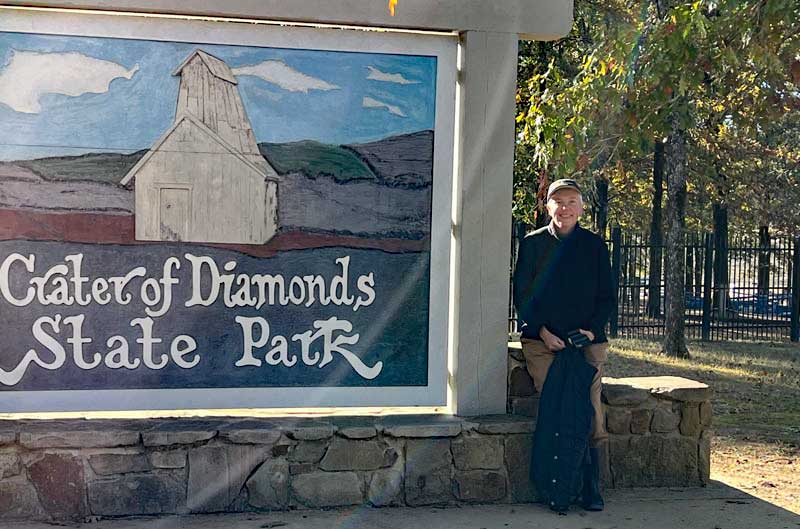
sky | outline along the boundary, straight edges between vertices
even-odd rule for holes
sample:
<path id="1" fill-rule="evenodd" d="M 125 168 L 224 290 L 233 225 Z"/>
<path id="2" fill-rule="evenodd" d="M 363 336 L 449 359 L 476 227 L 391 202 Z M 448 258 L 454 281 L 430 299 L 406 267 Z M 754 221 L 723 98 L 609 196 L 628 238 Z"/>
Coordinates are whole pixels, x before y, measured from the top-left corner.
<path id="1" fill-rule="evenodd" d="M 259 143 L 313 140 L 336 145 L 377 140 L 389 136 L 434 128 L 436 72 L 436 57 L 161 42 L 139 40 L 38 35 L 0 32 L 0 160 L 16 160 L 97 152 L 130 152 L 148 148 L 167 130 L 174 118 L 179 79 L 171 73 L 195 48 L 203 50 L 225 61 L 236 74 L 239 92 Z"/>

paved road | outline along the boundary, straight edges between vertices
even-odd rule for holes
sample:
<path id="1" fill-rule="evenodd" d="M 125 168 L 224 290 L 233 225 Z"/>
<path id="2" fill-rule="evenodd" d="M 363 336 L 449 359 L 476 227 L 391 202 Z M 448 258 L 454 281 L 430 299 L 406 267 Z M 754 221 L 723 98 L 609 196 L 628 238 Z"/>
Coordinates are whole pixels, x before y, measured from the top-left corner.
<path id="1" fill-rule="evenodd" d="M 51 529 L 62 527 L 81 529 L 364 529 L 796 529 L 800 528 L 800 515 L 780 508 L 719 483 L 707 488 L 671 489 L 641 489 L 610 491 L 606 494 L 607 508 L 603 513 L 588 513 L 575 509 L 565 516 L 558 516 L 537 505 L 496 505 L 437 508 L 387 508 L 379 509 L 363 507 L 325 511 L 298 511 L 263 514 L 220 515 L 102 520 L 92 523 L 12 523 L 0 524 L 3 529 Z"/>

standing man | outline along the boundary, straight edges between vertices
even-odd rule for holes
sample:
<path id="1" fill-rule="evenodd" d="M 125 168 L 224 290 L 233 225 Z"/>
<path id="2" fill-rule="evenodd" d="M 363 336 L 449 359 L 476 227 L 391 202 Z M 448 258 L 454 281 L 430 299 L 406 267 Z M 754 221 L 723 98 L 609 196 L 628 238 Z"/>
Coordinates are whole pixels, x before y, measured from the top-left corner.
<path id="1" fill-rule="evenodd" d="M 550 224 L 526 236 L 521 243 L 513 282 L 514 300 L 522 327 L 522 345 L 528 371 L 533 379 L 537 391 L 541 393 L 549 368 L 558 352 L 564 349 L 568 333 L 576 330 L 585 335 L 591 343 L 583 348 L 586 361 L 598 370 L 592 382 L 590 396 L 594 411 L 590 447 L 591 462 L 584 476 L 583 506 L 588 510 L 602 510 L 604 505 L 599 489 L 599 450 L 607 440 L 601 397 L 601 377 L 609 346 L 604 330 L 615 300 L 608 250 L 602 238 L 580 226 L 578 221 L 584 210 L 583 198 L 578 183 L 570 178 L 554 181 L 548 188 L 546 208 L 551 218 Z"/>

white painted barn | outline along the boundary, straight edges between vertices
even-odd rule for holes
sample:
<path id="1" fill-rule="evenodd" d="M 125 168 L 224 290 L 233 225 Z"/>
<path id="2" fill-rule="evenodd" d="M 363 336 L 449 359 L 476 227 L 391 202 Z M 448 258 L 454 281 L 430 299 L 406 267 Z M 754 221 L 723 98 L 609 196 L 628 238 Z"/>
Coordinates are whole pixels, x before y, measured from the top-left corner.
<path id="1" fill-rule="evenodd" d="M 273 237 L 277 229 L 277 174 L 260 153 L 250 122 L 239 95 L 236 77 L 225 62 L 201 50 L 195 50 L 172 73 L 180 77 L 180 87 L 174 123 L 127 174 L 121 183 L 126 186 L 135 186 L 136 239 L 151 241 L 180 241 L 249 244 L 263 244 Z"/>

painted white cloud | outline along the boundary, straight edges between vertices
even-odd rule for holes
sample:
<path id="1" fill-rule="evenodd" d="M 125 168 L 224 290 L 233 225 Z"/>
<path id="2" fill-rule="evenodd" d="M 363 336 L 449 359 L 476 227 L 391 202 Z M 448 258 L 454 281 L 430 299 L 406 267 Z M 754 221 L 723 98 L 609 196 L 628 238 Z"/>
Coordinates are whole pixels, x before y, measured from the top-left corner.
<path id="1" fill-rule="evenodd" d="M 392 114 L 402 117 L 406 117 L 406 116 L 399 107 L 383 102 L 377 100 L 370 97 L 364 97 L 362 101 L 362 106 L 366 108 L 384 108 L 388 110 Z"/>
<path id="2" fill-rule="evenodd" d="M 129 70 L 116 63 L 87 56 L 77 52 L 51 53 L 12 50 L 11 60 L 0 73 L 0 102 L 18 112 L 35 114 L 41 112 L 42 108 L 40 102 L 42 96 L 49 93 L 71 96 L 79 96 L 86 93 L 94 93 L 98 94 L 107 92 L 112 81 L 117 78 L 131 79 L 139 68 L 138 64 Z"/>
<path id="3" fill-rule="evenodd" d="M 368 66 L 369 72 L 367 79 L 384 82 L 396 83 L 404 85 L 411 84 L 418 84 L 420 81 L 406 79 L 401 73 L 390 73 L 384 72 L 372 66 Z"/>
<path id="4" fill-rule="evenodd" d="M 339 89 L 340 87 L 322 80 L 303 73 L 288 66 L 284 62 L 277 60 L 268 60 L 258 64 L 233 68 L 232 70 L 236 76 L 245 75 L 256 76 L 287 91 L 308 93 L 311 90 L 330 90 Z"/>

